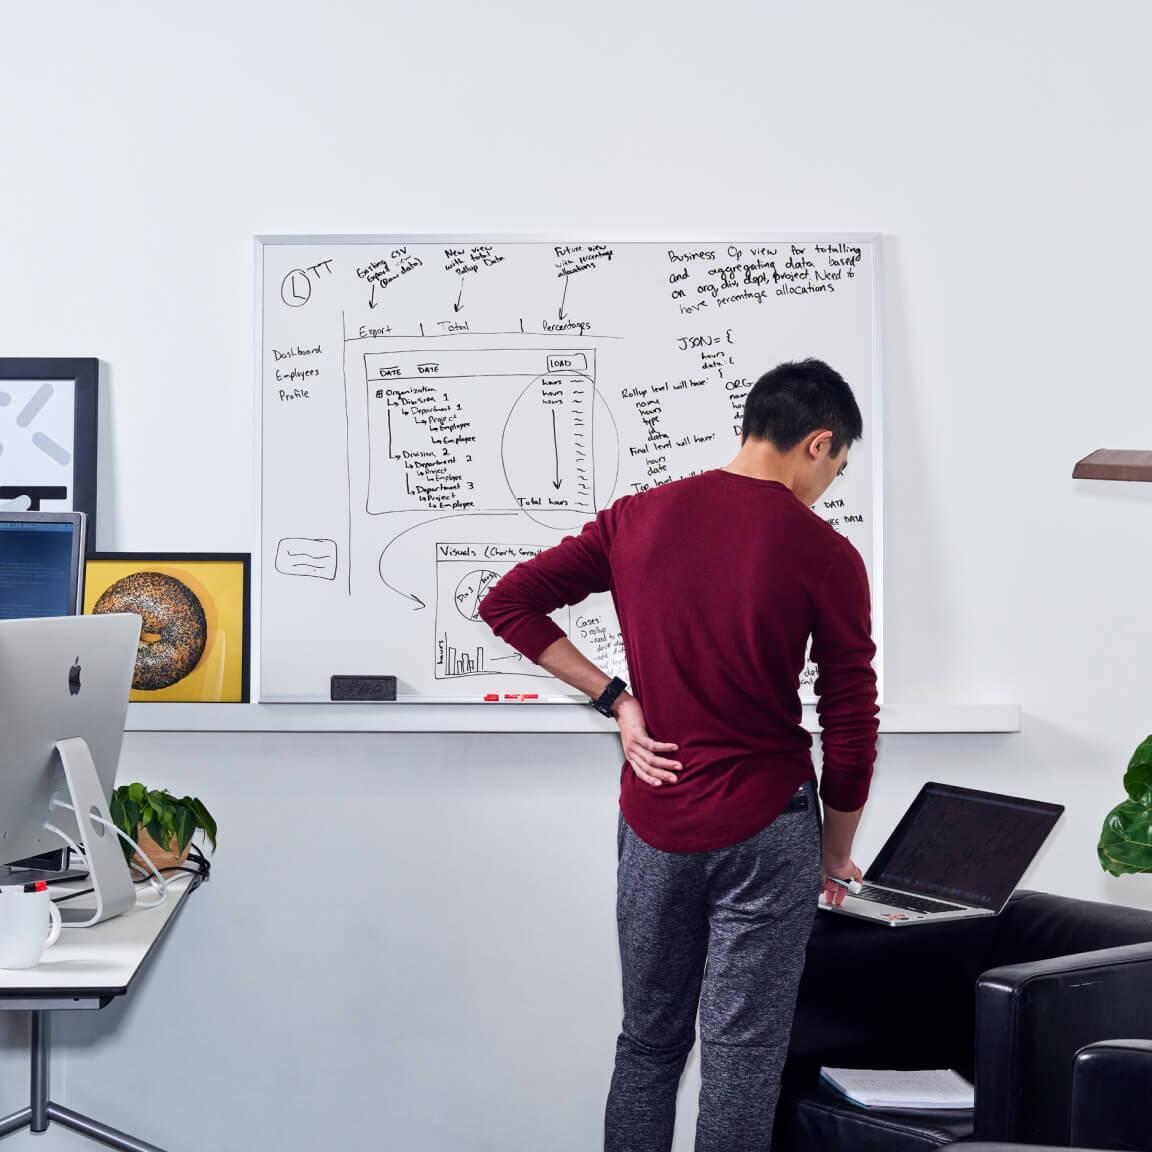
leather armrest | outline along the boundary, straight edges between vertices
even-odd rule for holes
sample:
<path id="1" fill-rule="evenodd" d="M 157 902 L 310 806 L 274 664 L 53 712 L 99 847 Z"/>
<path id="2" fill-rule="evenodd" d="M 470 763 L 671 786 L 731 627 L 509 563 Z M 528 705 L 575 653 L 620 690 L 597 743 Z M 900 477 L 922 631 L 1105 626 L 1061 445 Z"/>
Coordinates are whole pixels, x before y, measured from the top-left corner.
<path id="1" fill-rule="evenodd" d="M 1146 1091 L 1152 1080 L 1152 1040 L 1109 1040 L 1088 1045 L 1077 1053 L 1074 1061 L 1071 1124 L 1072 1143 L 1095 1148 L 1147 1151 L 1152 1150 L 1152 1127 L 1148 1120 Z"/>
<path id="2" fill-rule="evenodd" d="M 984 973 L 976 984 L 976 1138 L 983 1140 L 1064 1144 L 1070 1136 L 1073 1061 L 1083 1046 L 1120 1035 L 1152 1036 L 1152 942 L 1103 949 L 999 968 Z"/>

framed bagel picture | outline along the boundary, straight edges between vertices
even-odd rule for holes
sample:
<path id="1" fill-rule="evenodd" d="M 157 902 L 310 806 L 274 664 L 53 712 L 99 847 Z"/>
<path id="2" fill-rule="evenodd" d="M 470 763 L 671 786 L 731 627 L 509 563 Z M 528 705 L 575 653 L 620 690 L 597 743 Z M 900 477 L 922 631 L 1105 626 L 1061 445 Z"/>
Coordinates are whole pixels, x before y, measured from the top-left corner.
<path id="1" fill-rule="evenodd" d="M 84 614 L 131 612 L 141 616 L 142 629 L 130 699 L 135 702 L 249 702 L 251 559 L 248 553 L 92 553 L 85 566 Z"/>

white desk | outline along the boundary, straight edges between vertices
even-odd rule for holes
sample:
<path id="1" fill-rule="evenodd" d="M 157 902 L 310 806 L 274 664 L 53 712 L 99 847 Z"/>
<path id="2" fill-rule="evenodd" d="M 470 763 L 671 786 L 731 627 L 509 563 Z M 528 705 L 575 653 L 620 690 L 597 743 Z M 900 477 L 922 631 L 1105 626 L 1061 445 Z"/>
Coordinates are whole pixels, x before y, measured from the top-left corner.
<path id="1" fill-rule="evenodd" d="M 138 908 L 91 928 L 64 928 L 57 945 L 46 951 L 39 966 L 25 970 L 0 970 L 0 1011 L 28 1011 L 31 1015 L 31 1066 L 30 1105 L 0 1120 L 0 1138 L 28 1127 L 39 1134 L 52 1120 L 122 1152 L 163 1152 L 159 1149 L 53 1102 L 48 1097 L 49 1013 L 60 1010 L 98 1010 L 129 991 L 131 984 L 169 928 L 188 895 L 198 886 L 198 880 L 186 875 L 170 881 L 167 901 L 159 908 Z M 53 887 L 53 897 L 67 894 L 67 886 Z M 144 899 L 156 899 L 153 890 L 144 888 Z M 84 897 L 67 904 L 83 907 Z"/>

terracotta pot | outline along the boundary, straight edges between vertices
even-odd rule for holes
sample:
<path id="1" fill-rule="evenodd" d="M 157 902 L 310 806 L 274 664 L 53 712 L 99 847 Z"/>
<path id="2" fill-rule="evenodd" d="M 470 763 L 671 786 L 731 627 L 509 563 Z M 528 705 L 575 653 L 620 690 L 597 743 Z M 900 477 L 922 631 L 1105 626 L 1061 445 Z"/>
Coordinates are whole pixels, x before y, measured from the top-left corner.
<path id="1" fill-rule="evenodd" d="M 191 841 L 185 848 L 183 852 L 179 852 L 174 837 L 167 846 L 160 846 L 146 830 L 140 828 L 135 838 L 158 871 L 183 865 L 191 849 Z M 132 861 L 148 871 L 147 866 L 135 853 Z"/>

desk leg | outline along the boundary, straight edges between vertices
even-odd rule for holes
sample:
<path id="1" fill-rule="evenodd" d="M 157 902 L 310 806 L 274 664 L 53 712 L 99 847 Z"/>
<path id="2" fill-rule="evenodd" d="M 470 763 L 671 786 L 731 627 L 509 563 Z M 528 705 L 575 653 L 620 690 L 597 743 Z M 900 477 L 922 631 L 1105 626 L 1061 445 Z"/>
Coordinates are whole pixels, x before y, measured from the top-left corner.
<path id="1" fill-rule="evenodd" d="M 30 1127 L 33 1132 L 41 1133 L 48 1129 L 48 1060 L 50 1040 L 50 1019 L 46 1011 L 32 1011 L 30 1024 L 31 1030 L 31 1081 L 30 1085 L 31 1107 Z"/>
<path id="2" fill-rule="evenodd" d="M 0 1120 L 0 1138 L 28 1127 L 31 1121 L 32 1108 L 26 1107 Z"/>
<path id="3" fill-rule="evenodd" d="M 92 1139 L 122 1152 L 164 1152 L 154 1145 L 140 1141 L 122 1132 L 107 1126 L 55 1103 L 48 1103 L 48 1116 L 54 1121 Z"/>
<path id="4" fill-rule="evenodd" d="M 27 1127 L 37 1133 L 45 1132 L 51 1120 L 121 1152 L 164 1152 L 157 1146 L 146 1143 L 51 1101 L 49 1097 L 49 1013 L 45 1010 L 32 1010 L 31 1015 L 30 1054 L 31 1083 L 30 1087 L 31 1105 L 0 1120 L 0 1138 Z"/>

